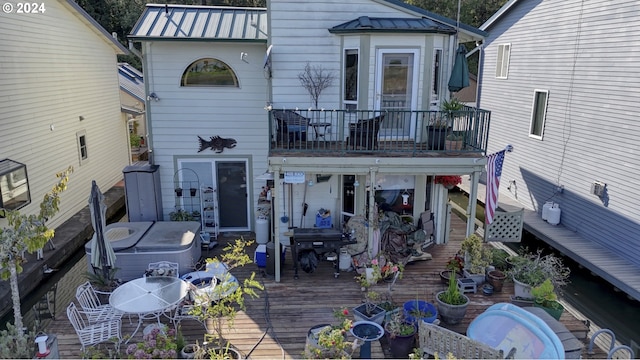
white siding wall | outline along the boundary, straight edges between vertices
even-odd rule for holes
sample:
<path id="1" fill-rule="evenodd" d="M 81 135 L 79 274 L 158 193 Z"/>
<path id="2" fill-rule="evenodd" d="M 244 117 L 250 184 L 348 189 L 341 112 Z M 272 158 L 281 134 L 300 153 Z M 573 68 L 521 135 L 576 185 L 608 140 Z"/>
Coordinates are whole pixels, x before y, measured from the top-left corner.
<path id="1" fill-rule="evenodd" d="M 144 49 L 146 59 L 145 78 L 149 92 L 155 92 L 161 100 L 149 103 L 152 143 L 154 163 L 160 166 L 164 213 L 168 220 L 168 213 L 174 210 L 175 201 L 173 183 L 175 168 L 174 161 L 176 156 L 187 156 L 207 158 L 242 157 L 249 158 L 253 163 L 253 173 L 248 176 L 248 188 L 253 190 L 252 197 L 259 193 L 264 182 L 253 182 L 253 176 L 266 172 L 269 141 L 268 130 L 268 113 L 264 110 L 267 100 L 267 81 L 262 67 L 266 44 L 246 44 L 186 42 L 146 42 Z M 237 75 L 240 87 L 180 87 L 181 74 L 192 62 L 205 57 L 217 58 L 230 66 Z M 233 149 L 225 149 L 223 153 L 217 154 L 208 149 L 198 154 L 199 145 L 197 135 L 207 140 L 214 135 L 237 140 L 237 146 Z M 240 52 L 247 52 L 246 62 L 240 61 Z M 250 205 L 255 206 L 255 200 Z"/>
<path id="2" fill-rule="evenodd" d="M 517 199 L 528 208 L 540 210 L 545 201 L 552 198 L 556 184 L 564 185 L 564 193 L 553 198 L 562 208 L 562 223 L 582 236 L 605 246 L 636 264 L 640 263 L 640 217 L 639 213 L 640 189 L 637 185 L 640 178 L 640 129 L 636 108 L 640 93 L 640 73 L 637 68 L 640 57 L 640 24 L 637 20 L 640 9 L 637 1 L 609 1 L 587 2 L 569 0 L 550 2 L 522 2 L 500 23 L 489 29 L 490 36 L 487 40 L 482 78 L 481 107 L 492 111 L 489 153 L 498 150 L 510 142 L 516 149 L 506 157 L 502 177 L 501 196 L 515 196 L 506 190 L 509 181 L 515 178 L 517 185 Z M 549 100 L 543 141 L 529 138 L 528 133 L 534 88 L 549 90 Z M 508 80 L 495 79 L 495 69 L 497 45 L 511 42 L 511 51 Z M 607 183 L 608 197 L 606 204 L 590 192 L 591 182 L 598 180 Z"/>
<path id="3" fill-rule="evenodd" d="M 339 105 L 341 64 L 341 36 L 330 34 L 328 29 L 361 16 L 378 17 L 411 17 L 406 13 L 370 0 L 342 1 L 338 0 L 310 1 L 270 0 L 270 34 L 273 47 L 272 55 L 273 69 L 273 101 L 275 107 L 303 107 L 312 105 L 311 99 L 298 80 L 298 74 L 303 71 L 306 62 L 332 72 L 338 77 L 333 87 L 326 89 L 320 97 L 319 107 L 335 108 Z M 392 37 L 394 42 L 385 44 L 397 46 L 403 43 L 396 42 L 407 37 Z M 370 82 L 374 79 L 371 73 Z M 370 56 L 376 56 L 373 51 Z"/>
<path id="4" fill-rule="evenodd" d="M 90 194 L 91 180 L 95 179 L 103 192 L 122 179 L 122 170 L 128 163 L 126 125 L 121 122 L 115 49 L 57 1 L 45 0 L 46 13 L 42 14 L 7 14 L 0 11 L 0 122 L 0 159 L 8 158 L 27 164 L 32 203 L 21 210 L 25 213 L 38 212 L 40 202 L 56 181 L 55 174 L 71 165 L 75 168 L 68 189 L 62 196 L 61 212 L 49 222 L 55 228 L 85 206 Z M 80 166 L 75 132 L 86 130 L 89 159 Z M 85 121 L 79 121 L 79 116 L 83 116 Z"/>

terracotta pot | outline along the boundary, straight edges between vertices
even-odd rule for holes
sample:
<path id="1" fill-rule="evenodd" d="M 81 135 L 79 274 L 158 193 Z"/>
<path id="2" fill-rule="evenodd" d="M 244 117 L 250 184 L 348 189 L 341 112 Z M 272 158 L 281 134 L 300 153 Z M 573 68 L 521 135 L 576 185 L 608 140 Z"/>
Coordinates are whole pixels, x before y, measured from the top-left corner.
<path id="1" fill-rule="evenodd" d="M 487 273 L 488 282 L 493 286 L 493 290 L 496 292 L 501 292 L 506 276 L 502 271 L 498 270 L 492 270 Z"/>

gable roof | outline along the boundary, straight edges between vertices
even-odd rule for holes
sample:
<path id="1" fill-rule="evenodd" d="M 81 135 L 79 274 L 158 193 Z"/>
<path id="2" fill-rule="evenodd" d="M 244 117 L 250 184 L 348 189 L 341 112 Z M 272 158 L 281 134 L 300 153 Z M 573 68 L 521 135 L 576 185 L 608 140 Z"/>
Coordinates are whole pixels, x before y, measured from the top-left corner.
<path id="1" fill-rule="evenodd" d="M 265 8 L 215 6 L 202 6 L 147 4 L 143 13 L 129 34 L 129 38 L 137 40 L 172 40 L 176 39 L 208 41 L 246 41 L 267 42 L 267 13 Z"/>
<path id="2" fill-rule="evenodd" d="M 512 9 L 514 5 L 515 5 L 521 0 L 511 0 L 506 3 L 487 20 L 480 27 L 481 30 L 486 31 L 497 21 Z"/>
<path id="3" fill-rule="evenodd" d="M 371 18 L 367 16 L 361 16 L 361 17 L 339 25 L 328 30 L 332 33 L 359 33 L 366 32 L 387 33 L 398 32 L 405 33 L 409 32 L 424 33 L 433 33 L 456 34 L 455 28 L 440 22 L 426 18 Z"/>
<path id="4" fill-rule="evenodd" d="M 95 33 L 106 41 L 110 45 L 113 47 L 117 54 L 125 55 L 129 53 L 128 49 L 125 47 L 110 34 L 94 19 L 81 7 L 73 0 L 59 0 L 61 4 L 65 6 L 73 14 L 81 20 L 85 24 Z"/>
<path id="5" fill-rule="evenodd" d="M 118 71 L 119 85 L 121 90 L 127 93 L 141 102 L 145 103 L 145 89 L 144 85 L 143 74 L 131 65 L 127 63 L 118 63 Z"/>

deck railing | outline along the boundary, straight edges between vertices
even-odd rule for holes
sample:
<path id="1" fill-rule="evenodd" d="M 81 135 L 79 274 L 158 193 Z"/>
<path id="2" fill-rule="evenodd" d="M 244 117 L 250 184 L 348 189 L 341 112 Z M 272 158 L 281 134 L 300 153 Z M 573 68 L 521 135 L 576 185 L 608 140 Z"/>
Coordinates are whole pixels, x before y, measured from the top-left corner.
<path id="1" fill-rule="evenodd" d="M 353 111 L 341 110 L 324 110 L 274 109 L 269 112 L 271 141 L 270 150 L 272 154 L 282 151 L 319 154 L 324 152 L 329 153 L 339 153 L 345 155 L 360 153 L 405 153 L 410 156 L 416 156 L 428 154 L 479 153 L 486 154 L 490 120 L 490 111 L 468 107 L 458 111 L 450 111 L 362 110 Z"/>

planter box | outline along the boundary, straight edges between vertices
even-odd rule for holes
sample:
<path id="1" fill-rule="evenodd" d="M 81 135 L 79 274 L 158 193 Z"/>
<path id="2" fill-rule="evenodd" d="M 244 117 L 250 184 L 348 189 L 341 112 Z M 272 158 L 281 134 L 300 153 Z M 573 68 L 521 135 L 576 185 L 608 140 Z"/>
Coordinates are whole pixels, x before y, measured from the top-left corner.
<path id="1" fill-rule="evenodd" d="M 516 297 L 525 298 L 534 298 L 532 297 L 531 292 L 532 286 L 521 282 L 515 279 L 515 278 L 513 279 L 514 285 L 514 294 Z"/>
<path id="2" fill-rule="evenodd" d="M 486 279 L 485 278 L 485 274 L 471 274 L 465 269 L 464 268 L 463 273 L 465 278 L 467 278 L 471 279 L 478 285 L 480 285 L 484 283 Z"/>
<path id="3" fill-rule="evenodd" d="M 372 311 L 368 315 L 367 310 L 367 304 L 363 304 L 353 309 L 353 313 L 355 321 L 370 321 L 375 323 L 381 325 L 385 318 L 386 310 L 377 305 L 374 306 Z"/>

